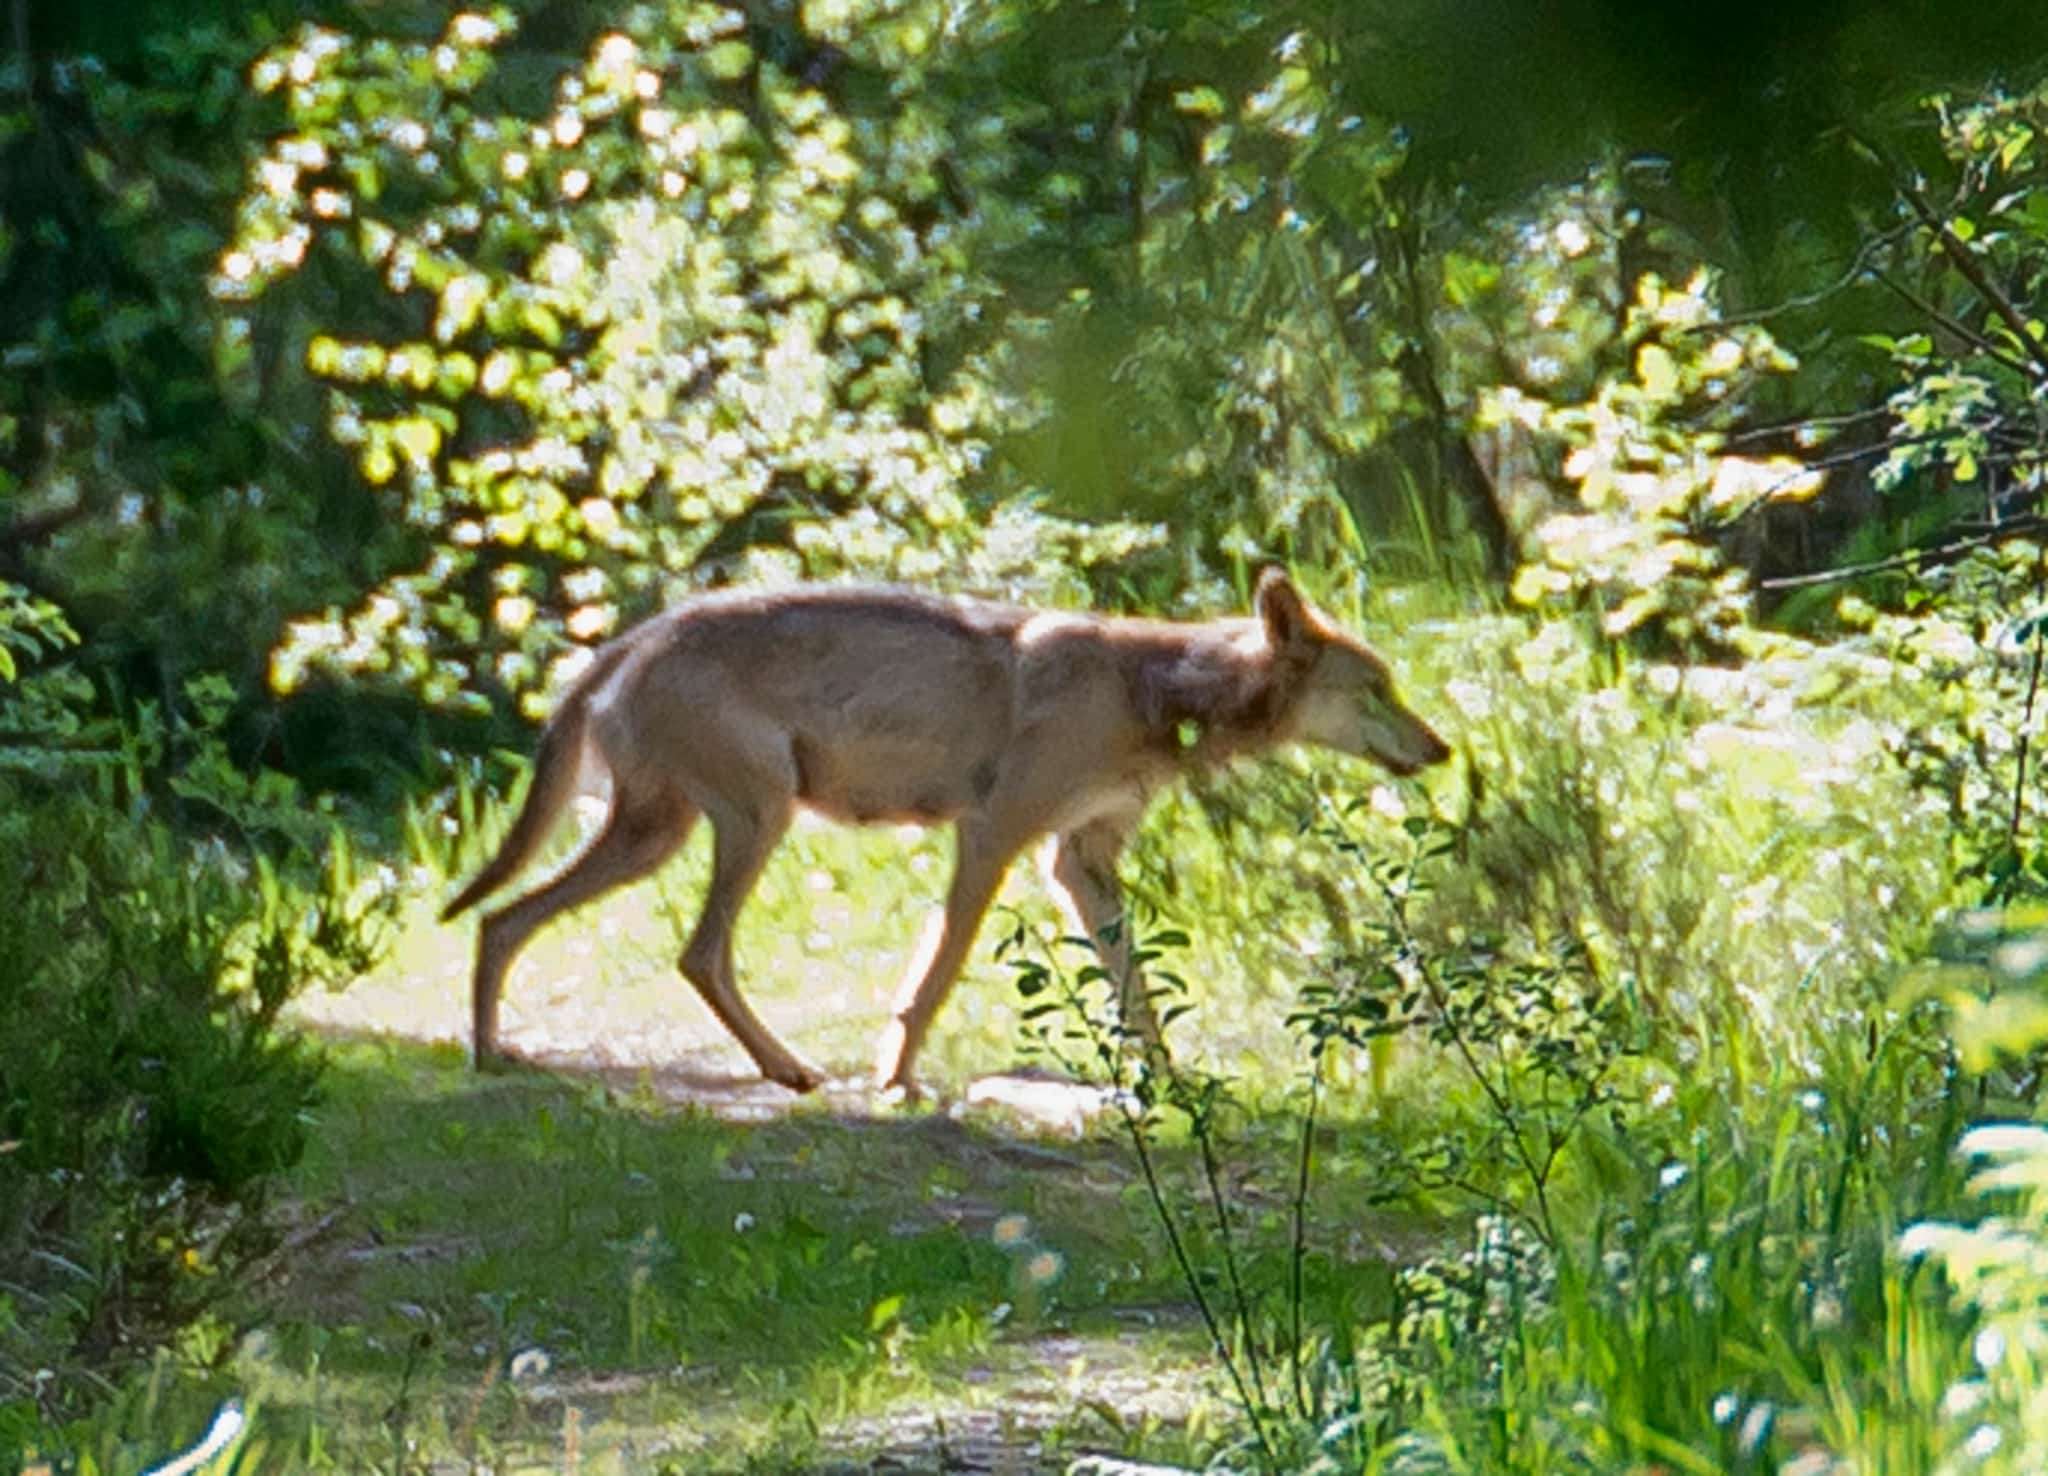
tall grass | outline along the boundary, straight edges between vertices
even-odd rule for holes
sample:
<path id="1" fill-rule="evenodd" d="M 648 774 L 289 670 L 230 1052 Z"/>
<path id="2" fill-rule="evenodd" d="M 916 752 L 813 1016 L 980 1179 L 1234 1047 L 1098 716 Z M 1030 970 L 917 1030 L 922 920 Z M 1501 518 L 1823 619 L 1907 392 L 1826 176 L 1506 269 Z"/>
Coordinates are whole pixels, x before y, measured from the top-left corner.
<path id="1" fill-rule="evenodd" d="M 1955 887 L 1939 803 L 1890 760 L 1891 688 L 1841 693 L 1854 654 L 1813 649 L 1739 672 L 1635 665 L 1555 624 L 1530 634 L 1499 620 L 1464 625 L 1451 671 L 1442 644 L 1399 652 L 1419 707 L 1454 705 L 1470 772 L 1428 792 L 1382 787 L 1359 797 L 1314 761 L 1199 786 L 1147 830 L 1141 872 L 1164 925 L 1195 933 L 1187 975 L 1227 970 L 1294 1001 L 1296 1082 L 1336 1082 L 1321 1110 L 1381 1140 L 1368 1150 L 1390 1200 L 1476 1221 L 1472 1251 L 1415 1262 L 1397 1275 L 1385 1317 L 1362 1328 L 1316 1324 L 1316 1306 L 1236 1343 L 1255 1462 L 1281 1469 L 1310 1450 L 1337 1469 L 1543 1472 L 1592 1469 L 1936 1471 L 1953 1445 L 1951 1391 L 1970 1371 L 1969 1343 L 1935 1276 L 1896 1253 L 1901 1231 L 1962 1198 L 1951 1147 L 1968 1116 L 1940 1015 L 1897 992 Z M 1343 1408 L 1262 1397 L 1316 1350 L 1336 1363 L 1326 1386 L 1351 1391 Z M 1226 1119 L 1187 1110 L 1133 1120 L 1134 1132 L 1220 1133 Z M 1271 1060 L 1226 1088 L 1283 1103 L 1286 1079 Z M 1211 1239 L 1214 1285 L 1236 1287 L 1242 1247 Z M 1161 1198 L 1162 1218 L 1196 1212 Z"/>

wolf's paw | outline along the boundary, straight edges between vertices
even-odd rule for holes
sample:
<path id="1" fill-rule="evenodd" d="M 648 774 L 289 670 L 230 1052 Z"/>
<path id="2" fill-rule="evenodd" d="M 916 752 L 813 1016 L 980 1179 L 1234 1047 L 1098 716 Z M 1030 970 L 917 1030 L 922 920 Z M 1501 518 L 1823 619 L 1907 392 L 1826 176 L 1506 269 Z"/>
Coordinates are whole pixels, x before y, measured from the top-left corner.
<path id="1" fill-rule="evenodd" d="M 809 1094 L 826 1083 L 827 1079 L 824 1073 L 802 1062 L 792 1061 L 790 1063 L 766 1074 L 769 1079 L 797 1094 Z"/>
<path id="2" fill-rule="evenodd" d="M 541 1069 L 540 1063 L 530 1056 L 505 1046 L 492 1044 L 475 1047 L 472 1056 L 473 1070 L 479 1074 L 498 1075 Z"/>
<path id="3" fill-rule="evenodd" d="M 877 1079 L 875 1086 L 876 1095 L 881 1104 L 888 1107 L 914 1107 L 925 1100 L 925 1094 L 917 1082 L 910 1077 Z"/>

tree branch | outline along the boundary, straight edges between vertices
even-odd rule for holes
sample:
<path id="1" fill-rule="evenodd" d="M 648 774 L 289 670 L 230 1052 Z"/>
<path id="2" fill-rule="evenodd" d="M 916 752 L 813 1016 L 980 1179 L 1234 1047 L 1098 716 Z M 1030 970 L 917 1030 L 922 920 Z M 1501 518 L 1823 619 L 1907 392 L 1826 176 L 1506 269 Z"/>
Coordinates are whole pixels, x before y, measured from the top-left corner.
<path id="1" fill-rule="evenodd" d="M 1875 280 L 1944 330 L 1954 335 L 1980 352 L 2025 377 L 2033 375 L 2030 366 L 2024 361 L 2014 358 L 1973 328 L 1948 314 L 1886 274 L 1874 273 Z"/>
<path id="2" fill-rule="evenodd" d="M 1781 590 L 1850 580 L 1870 574 L 1905 568 L 1925 562 L 1944 562 L 1968 552 L 2012 538 L 2048 531 L 2048 518 L 2035 517 L 2015 520 L 1993 531 L 1958 540 L 1932 548 L 1916 550 L 1863 564 L 1799 575 L 1778 577 L 1759 581 L 1756 587 L 1761 590 Z"/>
<path id="3" fill-rule="evenodd" d="M 1984 271 L 1981 264 L 1950 228 L 1945 219 L 1933 210 L 1918 187 L 1908 183 L 1900 186 L 1900 191 L 1924 224 L 1932 231 L 1944 254 L 1957 271 L 1984 299 L 1987 304 L 2011 329 L 2033 362 L 2034 377 L 2048 377 L 2048 349 L 2033 334 L 2025 317 Z"/>
<path id="4" fill-rule="evenodd" d="M 40 543 L 59 530 L 86 514 L 89 509 L 87 501 L 82 498 L 71 503 L 24 516 L 0 527 L 0 556 L 11 555 Z"/>
<path id="5" fill-rule="evenodd" d="M 1867 239 L 1861 244 L 1842 273 L 1824 286 L 1807 293 L 1797 294 L 1772 304 L 1738 313 L 1723 315 L 1679 331 L 1680 335 L 1718 332 L 1730 327 L 1766 322 L 1784 313 L 1815 306 L 1853 285 L 1866 271 L 1869 260 L 1881 250 L 1898 242 L 1911 230 L 1910 225 L 1900 225 Z"/>

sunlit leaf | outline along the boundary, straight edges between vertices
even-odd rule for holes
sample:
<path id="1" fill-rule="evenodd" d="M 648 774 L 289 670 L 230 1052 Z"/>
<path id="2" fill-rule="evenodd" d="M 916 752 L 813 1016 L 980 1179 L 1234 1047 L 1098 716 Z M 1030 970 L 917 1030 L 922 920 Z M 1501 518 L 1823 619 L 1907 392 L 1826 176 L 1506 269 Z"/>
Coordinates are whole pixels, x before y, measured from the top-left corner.
<path id="1" fill-rule="evenodd" d="M 1646 391 L 1655 399 L 1666 400 L 1674 398 L 1678 392 L 1679 376 L 1676 362 L 1668 350 L 1659 344 L 1649 343 L 1639 349 L 1636 361 L 1637 374 Z"/>
<path id="2" fill-rule="evenodd" d="M 899 1293 L 884 1297 L 873 1304 L 869 1312 L 868 1325 L 870 1332 L 880 1332 L 898 1319 L 905 1302 L 905 1296 Z"/>

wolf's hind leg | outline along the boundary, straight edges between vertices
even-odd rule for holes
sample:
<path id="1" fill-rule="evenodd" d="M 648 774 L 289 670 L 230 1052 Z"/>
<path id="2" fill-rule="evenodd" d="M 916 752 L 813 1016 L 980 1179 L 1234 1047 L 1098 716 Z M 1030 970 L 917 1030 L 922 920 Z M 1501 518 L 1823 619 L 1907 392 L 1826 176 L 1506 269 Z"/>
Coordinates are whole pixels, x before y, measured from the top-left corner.
<path id="1" fill-rule="evenodd" d="M 754 1013 L 739 992 L 731 937 L 738 916 L 768 857 L 791 823 L 790 803 L 785 799 L 755 814 L 739 804 L 711 811 L 715 842 L 712 880 L 697 925 L 680 961 L 680 969 L 718 1019 L 738 1041 L 765 1077 L 798 1092 L 807 1092 L 824 1083 L 824 1075 L 795 1056 Z"/>
<path id="2" fill-rule="evenodd" d="M 604 828 L 579 854 L 543 885 L 485 917 L 480 929 L 472 989 L 474 1059 L 480 1070 L 502 1062 L 497 1043 L 498 1008 L 504 980 L 518 952 L 537 930 L 558 913 L 583 904 L 654 871 L 683 843 L 698 811 L 676 791 L 630 792 L 616 787 Z"/>

